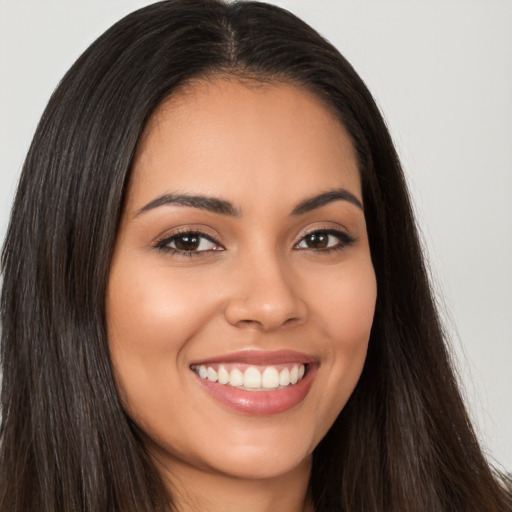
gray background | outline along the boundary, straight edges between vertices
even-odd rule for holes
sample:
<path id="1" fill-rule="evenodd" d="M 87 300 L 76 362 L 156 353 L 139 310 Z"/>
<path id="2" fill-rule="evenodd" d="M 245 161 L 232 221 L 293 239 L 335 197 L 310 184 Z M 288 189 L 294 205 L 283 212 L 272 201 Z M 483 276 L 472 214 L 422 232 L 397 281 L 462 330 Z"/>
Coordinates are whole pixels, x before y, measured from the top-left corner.
<path id="1" fill-rule="evenodd" d="M 335 44 L 357 69 L 376 98 L 386 118 L 406 170 L 446 326 L 451 335 L 467 399 L 488 456 L 512 471 L 512 443 L 508 442 L 512 431 L 512 136 L 512 1 L 504 0 L 283 0 L 276 2 L 301 16 Z M 0 0 L 0 239 L 4 238 L 11 202 L 21 165 L 42 110 L 58 81 L 81 52 L 110 25 L 133 9 L 153 2 L 141 0 L 52 0 Z"/>

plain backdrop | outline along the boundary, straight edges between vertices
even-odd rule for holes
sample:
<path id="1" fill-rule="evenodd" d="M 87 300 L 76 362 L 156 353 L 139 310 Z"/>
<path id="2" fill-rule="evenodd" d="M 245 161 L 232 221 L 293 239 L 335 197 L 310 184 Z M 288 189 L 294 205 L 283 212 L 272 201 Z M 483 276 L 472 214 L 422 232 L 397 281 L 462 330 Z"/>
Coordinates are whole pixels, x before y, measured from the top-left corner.
<path id="1" fill-rule="evenodd" d="M 283 0 L 274 2 L 301 16 L 332 42 L 344 54 L 362 76 L 381 107 L 400 154 L 407 175 L 445 323 L 452 340 L 470 410 L 489 457 L 511 472 L 512 462 L 512 270 L 512 2 L 508 0 Z M 4 238 L 12 199 L 22 163 L 39 118 L 59 80 L 82 51 L 110 25 L 134 9 L 153 2 L 145 0 L 0 0 L 0 240 Z"/>

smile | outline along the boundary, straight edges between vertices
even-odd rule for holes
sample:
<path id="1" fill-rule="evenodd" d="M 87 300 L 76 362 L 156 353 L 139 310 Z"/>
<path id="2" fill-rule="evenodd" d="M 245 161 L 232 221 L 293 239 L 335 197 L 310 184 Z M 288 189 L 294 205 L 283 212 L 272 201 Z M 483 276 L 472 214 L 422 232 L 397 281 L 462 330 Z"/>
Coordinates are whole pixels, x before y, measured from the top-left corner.
<path id="1" fill-rule="evenodd" d="M 299 405 L 306 397 L 318 371 L 319 364 L 313 357 L 296 351 L 285 350 L 266 352 L 248 350 L 190 363 L 190 369 L 205 393 L 216 402 L 235 412 L 253 415 L 270 415 L 284 412 Z"/>
<path id="2" fill-rule="evenodd" d="M 234 364 L 232 363 L 225 363 L 223 364 L 194 365 L 190 368 L 198 374 L 201 379 L 248 391 L 258 391 L 281 390 L 291 385 L 295 385 L 304 377 L 306 370 L 306 364 L 286 364 L 262 366 Z"/>

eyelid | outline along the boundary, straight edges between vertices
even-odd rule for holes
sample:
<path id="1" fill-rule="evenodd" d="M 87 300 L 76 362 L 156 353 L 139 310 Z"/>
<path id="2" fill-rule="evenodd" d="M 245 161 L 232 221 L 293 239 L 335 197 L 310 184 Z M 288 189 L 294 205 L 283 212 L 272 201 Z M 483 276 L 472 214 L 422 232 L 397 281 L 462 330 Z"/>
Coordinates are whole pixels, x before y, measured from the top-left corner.
<path id="1" fill-rule="evenodd" d="M 212 235 L 202 227 L 190 226 L 176 228 L 166 232 L 162 235 L 158 237 L 152 245 L 153 249 L 171 253 L 180 256 L 198 256 L 219 251 L 224 251 L 225 247 L 218 241 L 217 237 Z M 296 250 L 305 250 L 325 253 L 331 251 L 343 249 L 354 244 L 358 239 L 350 234 L 347 229 L 338 225 L 336 227 L 332 226 L 319 225 L 310 228 L 302 232 L 292 247 Z M 199 250 L 191 250 L 189 251 L 170 246 L 173 240 L 185 235 L 194 235 L 207 240 L 216 246 L 216 248 Z M 304 240 L 308 236 L 316 233 L 323 233 L 336 237 L 340 242 L 332 246 L 323 248 L 305 247 L 298 247 Z"/>
<path id="2" fill-rule="evenodd" d="M 204 238 L 222 249 L 219 250 L 225 250 L 222 244 L 213 236 L 200 228 L 194 227 L 183 227 L 168 231 L 163 235 L 157 238 L 155 242 L 151 245 L 154 249 L 171 252 L 179 255 L 186 256 L 200 255 L 204 253 L 208 253 L 219 249 L 196 251 L 191 251 L 181 250 L 168 246 L 174 239 L 186 235 L 196 235 L 201 238 Z"/>
<path id="3" fill-rule="evenodd" d="M 331 226 L 316 226 L 302 232 L 298 240 L 294 245 L 294 248 L 298 250 L 310 250 L 320 252 L 327 252 L 331 250 L 338 250 L 354 244 L 357 240 L 357 238 L 349 233 L 348 230 L 339 226 L 335 227 Z M 332 247 L 328 247 L 323 249 L 305 248 L 298 248 L 297 246 L 309 235 L 315 234 L 316 233 L 325 233 L 337 237 L 340 241 L 340 243 Z"/>

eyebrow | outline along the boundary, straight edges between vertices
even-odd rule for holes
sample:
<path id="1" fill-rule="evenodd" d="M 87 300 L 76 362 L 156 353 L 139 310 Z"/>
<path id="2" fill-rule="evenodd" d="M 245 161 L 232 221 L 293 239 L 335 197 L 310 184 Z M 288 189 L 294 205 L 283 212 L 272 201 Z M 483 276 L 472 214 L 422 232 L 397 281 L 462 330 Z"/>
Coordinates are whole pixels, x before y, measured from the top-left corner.
<path id="1" fill-rule="evenodd" d="M 135 213 L 135 217 L 153 209 L 166 205 L 176 205 L 196 208 L 208 211 L 212 213 L 225 215 L 235 217 L 241 217 L 241 210 L 228 201 L 218 198 L 200 195 L 178 194 L 165 194 L 152 200 Z M 313 196 L 302 201 L 292 210 L 291 215 L 296 216 L 306 213 L 335 201 L 343 200 L 352 204 L 363 210 L 363 206 L 359 199 L 353 194 L 344 188 L 340 188 Z"/>
<path id="2" fill-rule="evenodd" d="M 292 210 L 291 214 L 295 216 L 303 214 L 328 204 L 332 202 L 340 200 L 347 201 L 361 209 L 364 210 L 362 203 L 354 194 L 343 188 L 339 188 L 308 198 L 301 202 Z"/>
<path id="3" fill-rule="evenodd" d="M 196 208 L 208 211 L 213 213 L 237 217 L 241 216 L 241 211 L 228 201 L 222 199 L 200 195 L 178 194 L 164 194 L 151 201 L 135 213 L 135 217 L 139 215 L 155 208 L 165 205 L 178 205 Z"/>

